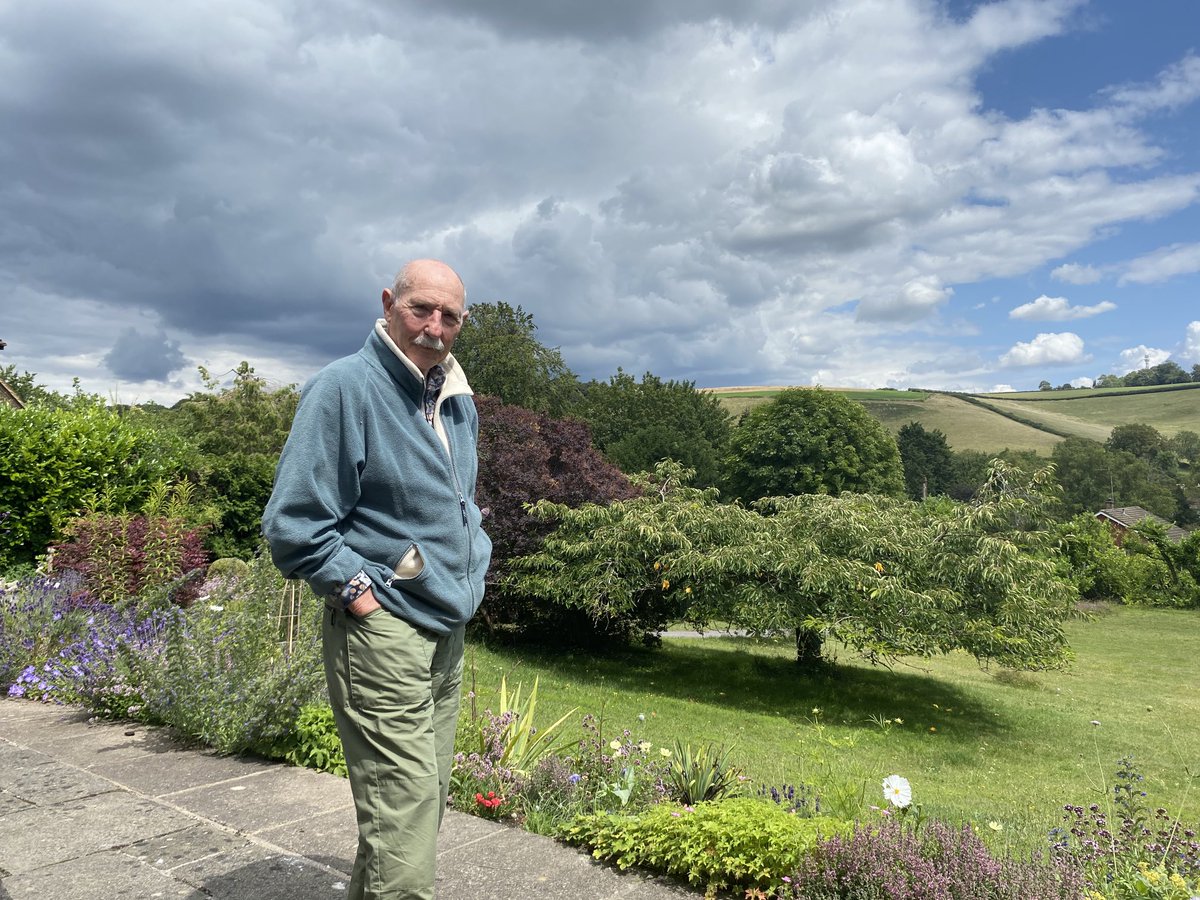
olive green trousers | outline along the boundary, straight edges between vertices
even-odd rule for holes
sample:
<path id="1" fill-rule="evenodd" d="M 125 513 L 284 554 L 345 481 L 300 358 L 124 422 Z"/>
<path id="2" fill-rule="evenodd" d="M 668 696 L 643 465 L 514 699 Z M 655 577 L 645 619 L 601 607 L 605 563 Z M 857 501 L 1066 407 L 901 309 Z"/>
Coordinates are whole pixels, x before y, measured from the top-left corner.
<path id="1" fill-rule="evenodd" d="M 463 627 L 443 637 L 414 627 L 383 609 L 359 619 L 340 610 L 326 609 L 323 628 L 323 655 L 332 711 L 345 754 L 359 829 L 358 849 L 347 900 L 431 900 L 434 896 L 437 833 L 446 807 L 462 681 Z"/>

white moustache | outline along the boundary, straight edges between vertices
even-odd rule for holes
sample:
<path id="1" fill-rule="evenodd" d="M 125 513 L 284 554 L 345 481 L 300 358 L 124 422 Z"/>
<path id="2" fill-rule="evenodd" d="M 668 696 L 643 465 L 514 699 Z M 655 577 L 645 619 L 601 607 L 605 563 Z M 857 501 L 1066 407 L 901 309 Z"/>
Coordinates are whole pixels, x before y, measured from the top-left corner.
<path id="1" fill-rule="evenodd" d="M 422 333 L 413 340 L 414 345 L 440 352 L 444 351 L 445 347 L 444 343 L 441 339 Z"/>

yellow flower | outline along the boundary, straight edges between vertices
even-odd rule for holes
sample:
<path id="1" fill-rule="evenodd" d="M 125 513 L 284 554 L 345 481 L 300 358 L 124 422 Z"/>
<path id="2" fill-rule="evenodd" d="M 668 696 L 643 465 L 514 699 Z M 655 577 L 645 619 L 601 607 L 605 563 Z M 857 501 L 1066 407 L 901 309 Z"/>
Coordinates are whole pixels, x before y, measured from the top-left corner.
<path id="1" fill-rule="evenodd" d="M 882 574 L 884 570 L 884 565 L 880 562 L 876 562 L 874 565 L 875 570 L 879 573 Z"/>
<path id="2" fill-rule="evenodd" d="M 988 828 L 995 832 L 1000 832 L 1004 829 L 1001 823 L 993 820 L 988 822 Z"/>
<path id="3" fill-rule="evenodd" d="M 660 570 L 661 566 L 659 562 L 655 562 L 653 567 L 656 572 Z"/>
<path id="4" fill-rule="evenodd" d="M 684 590 L 685 594 L 691 594 L 693 589 L 689 586 L 684 588 L 686 589 Z"/>
<path id="5" fill-rule="evenodd" d="M 621 741 L 615 739 L 610 742 L 610 749 L 615 750 L 621 749 L 622 745 Z"/>
<path id="6" fill-rule="evenodd" d="M 893 719 L 894 724 L 899 725 L 903 725 L 903 719 L 902 719 L 898 717 Z"/>
<path id="7" fill-rule="evenodd" d="M 662 589 L 665 590 L 669 588 L 670 584 L 669 580 L 668 580 L 664 578 L 662 582 Z"/>
<path id="8" fill-rule="evenodd" d="M 659 751 L 660 755 L 664 757 L 671 757 L 672 753 L 671 749 L 665 747 L 661 747 Z"/>
<path id="9" fill-rule="evenodd" d="M 936 726 L 931 726 L 928 730 L 932 733 L 936 733 L 937 729 Z"/>

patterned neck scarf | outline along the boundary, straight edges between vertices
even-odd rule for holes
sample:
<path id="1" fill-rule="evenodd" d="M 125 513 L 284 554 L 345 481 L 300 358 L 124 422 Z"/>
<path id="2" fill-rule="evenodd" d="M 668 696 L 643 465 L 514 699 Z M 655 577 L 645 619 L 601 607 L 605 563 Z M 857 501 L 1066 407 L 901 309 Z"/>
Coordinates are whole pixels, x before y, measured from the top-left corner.
<path id="1" fill-rule="evenodd" d="M 440 364 L 432 367 L 426 377 L 423 399 L 424 413 L 428 423 L 432 426 L 438 397 L 446 379 L 446 373 Z"/>

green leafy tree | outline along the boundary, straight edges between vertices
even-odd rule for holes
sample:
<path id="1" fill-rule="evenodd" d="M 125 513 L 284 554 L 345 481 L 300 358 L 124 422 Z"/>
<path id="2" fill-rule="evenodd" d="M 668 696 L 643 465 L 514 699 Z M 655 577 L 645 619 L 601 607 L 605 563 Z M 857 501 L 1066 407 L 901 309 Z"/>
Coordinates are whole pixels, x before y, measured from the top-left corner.
<path id="1" fill-rule="evenodd" d="M 783 391 L 772 400 L 748 410 L 735 430 L 725 464 L 726 484 L 733 495 L 746 501 L 768 496 L 816 493 L 836 495 L 846 491 L 897 496 L 904 495 L 904 472 L 896 441 L 883 425 L 867 413 L 864 407 L 840 394 L 819 389 L 794 388 Z"/>
<path id="2" fill-rule="evenodd" d="M 1123 377 L 1108 373 L 1099 376 L 1093 383 L 1093 387 L 1098 388 L 1105 388 L 1120 387 L 1124 385 Z"/>
<path id="3" fill-rule="evenodd" d="M 1193 365 L 1191 372 L 1191 381 L 1196 382 L 1200 382 L 1200 362 Z"/>
<path id="4" fill-rule="evenodd" d="M 989 454 L 973 450 L 951 451 L 951 463 L 946 494 L 954 500 L 965 501 L 972 499 L 977 491 L 986 481 L 992 458 Z"/>
<path id="5" fill-rule="evenodd" d="M 953 457 L 945 434 L 939 429 L 927 430 L 919 422 L 911 422 L 900 429 L 896 439 L 903 466 L 906 489 L 910 498 L 919 499 L 936 494 L 948 494 L 953 482 Z"/>
<path id="6" fill-rule="evenodd" d="M 1105 449 L 1111 451 L 1123 451 L 1149 463 L 1155 463 L 1165 448 L 1165 440 L 1158 430 L 1148 424 L 1132 423 L 1114 427 L 1105 445 Z"/>
<path id="7" fill-rule="evenodd" d="M 1180 461 L 1193 468 L 1200 464 L 1200 433 L 1188 430 L 1181 430 L 1167 440 L 1166 445 L 1168 450 Z"/>
<path id="8" fill-rule="evenodd" d="M 199 369 L 206 390 L 193 393 L 167 415 L 165 424 L 175 429 L 196 449 L 198 455 L 192 463 L 202 490 L 196 504 L 207 504 L 212 528 L 206 533 L 206 547 L 216 556 L 250 558 L 259 546 L 261 514 L 272 489 L 275 466 L 290 428 L 300 394 L 293 385 L 272 389 L 248 362 L 242 361 L 235 371 L 232 385 L 225 387 L 204 368 Z"/>
<path id="9" fill-rule="evenodd" d="M 18 396 L 25 406 L 43 406 L 60 408 L 83 402 L 102 402 L 98 395 L 87 395 L 80 388 L 78 379 L 74 379 L 74 391 L 70 395 L 51 390 L 38 383 L 36 374 L 25 371 L 18 372 L 15 365 L 0 366 L 0 376 Z"/>
<path id="10" fill-rule="evenodd" d="M 1192 380 L 1188 373 L 1177 363 L 1170 359 L 1153 367 L 1152 370 L 1155 384 L 1172 384 L 1187 383 Z"/>
<path id="11" fill-rule="evenodd" d="M 1140 506 L 1165 518 L 1173 519 L 1178 511 L 1177 489 L 1173 482 L 1145 461 L 1124 450 L 1109 450 L 1103 445 L 1078 436 L 1070 436 L 1056 445 L 1051 455 L 1062 489 L 1060 515 L 1066 517 L 1082 512 L 1095 512 L 1108 506 Z"/>
<path id="12" fill-rule="evenodd" d="M 645 495 L 603 506 L 585 505 L 575 509 L 543 502 L 533 512 L 558 524 L 539 552 L 515 562 L 515 580 L 526 594 L 579 609 L 603 620 L 629 618 L 644 624 L 680 616 L 698 624 L 718 620 L 759 633 L 803 633 L 835 638 L 873 658 L 942 653 L 960 649 L 1007 666 L 1036 669 L 1064 665 L 1069 657 L 1062 626 L 1079 594 L 1056 573 L 1045 515 L 1055 489 L 1049 468 L 1028 477 L 999 461 L 975 503 L 957 504 L 945 499 L 919 504 L 888 496 L 812 494 L 765 499 L 752 508 L 718 502 L 714 491 L 688 487 L 686 469 L 666 463 L 644 479 Z M 815 663 L 812 644 L 802 662 Z"/>
<path id="13" fill-rule="evenodd" d="M 589 424 L 596 447 L 614 464 L 627 474 L 650 471 L 663 459 L 673 459 L 694 470 L 697 483 L 713 485 L 720 476 L 720 460 L 727 447 L 731 426 L 730 416 L 716 396 L 697 390 L 693 382 L 660 379 L 647 371 L 639 381 L 619 368 L 608 382 L 591 381 L 584 385 L 583 398 L 574 413 Z"/>
<path id="14" fill-rule="evenodd" d="M 1125 541 L 1125 549 L 1132 554 L 1144 555 L 1161 563 L 1169 576 L 1165 592 L 1175 605 L 1185 607 L 1200 607 L 1200 531 L 1193 532 L 1179 542 L 1172 541 L 1167 535 L 1167 527 L 1162 523 L 1146 519 L 1136 525 L 1131 536 Z"/>
<path id="15" fill-rule="evenodd" d="M 508 404 L 555 416 L 565 415 L 574 407 L 579 395 L 579 381 L 564 362 L 558 348 L 546 348 L 538 340 L 533 315 L 502 301 L 472 305 L 454 347 L 455 358 L 461 363 L 476 393 L 493 396 Z"/>

